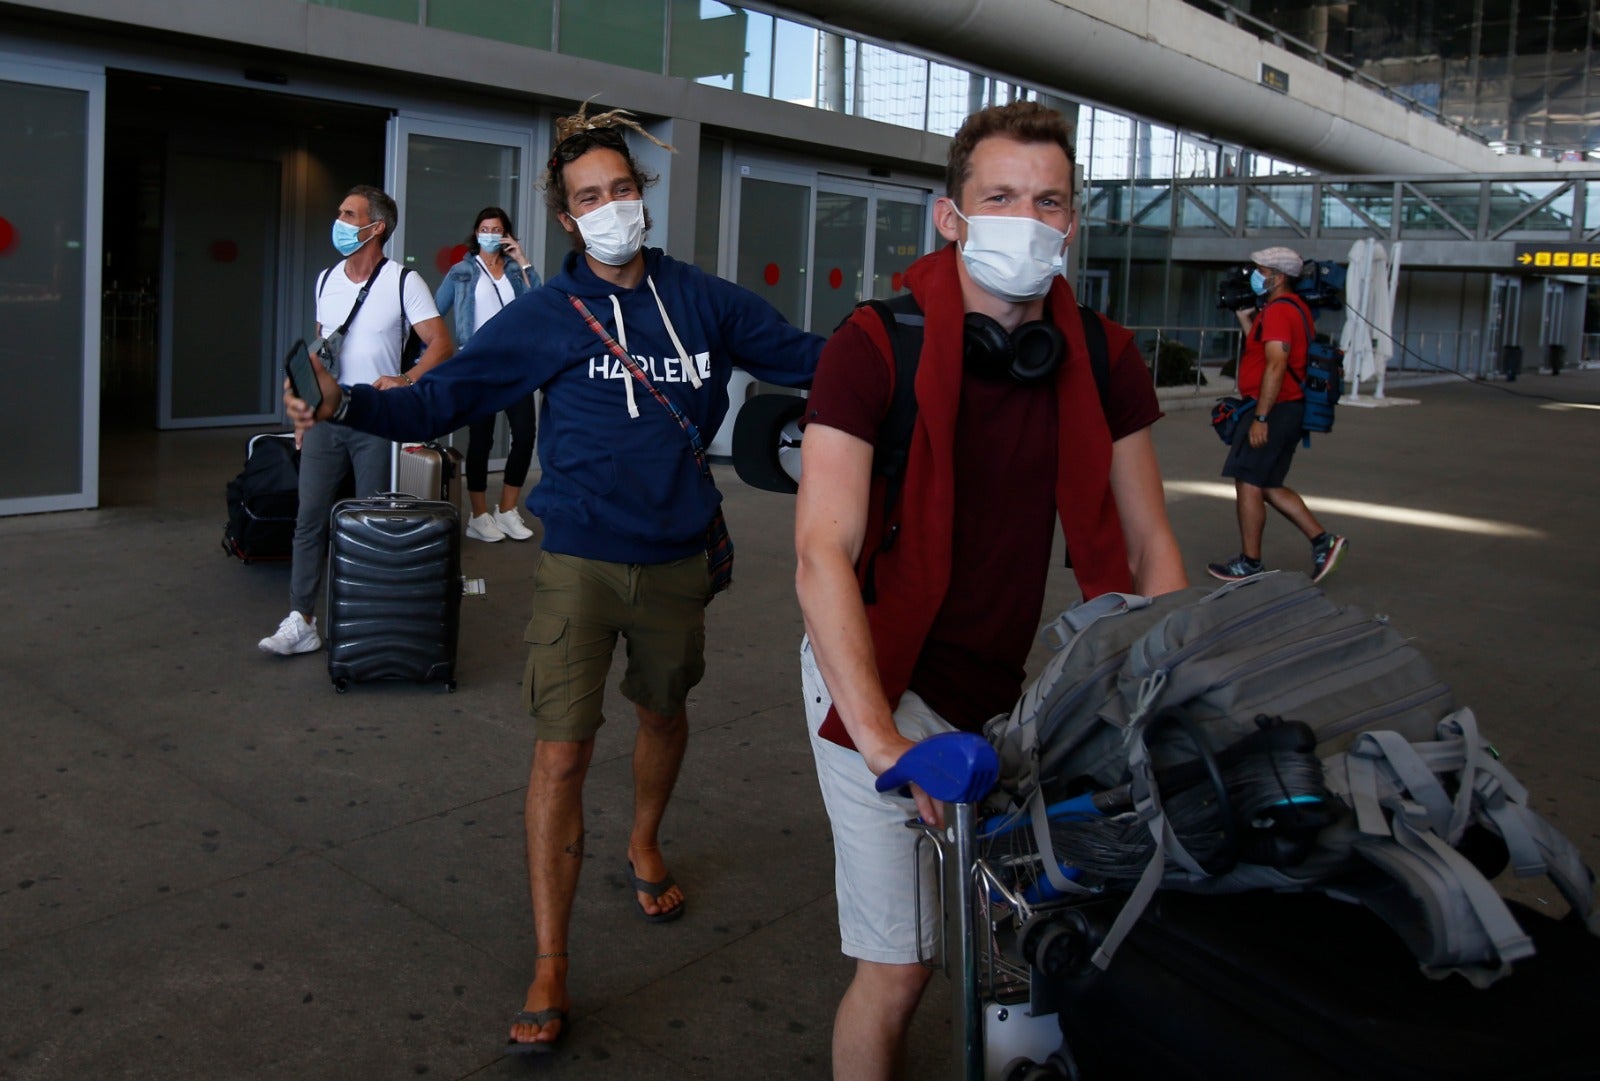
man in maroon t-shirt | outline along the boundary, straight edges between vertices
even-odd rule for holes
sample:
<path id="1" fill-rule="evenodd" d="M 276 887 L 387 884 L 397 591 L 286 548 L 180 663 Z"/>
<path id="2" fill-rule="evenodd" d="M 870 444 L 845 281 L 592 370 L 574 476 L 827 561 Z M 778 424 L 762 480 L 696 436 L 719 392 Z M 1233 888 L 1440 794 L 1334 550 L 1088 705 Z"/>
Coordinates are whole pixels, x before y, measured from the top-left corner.
<path id="1" fill-rule="evenodd" d="M 914 786 L 912 802 L 874 792 L 873 780 L 919 738 L 953 728 L 973 730 L 1014 705 L 1041 612 L 1056 519 L 1062 522 L 1079 585 L 1087 595 L 1109 591 L 1168 592 L 1188 584 L 1168 520 L 1149 426 L 1161 416 L 1146 368 L 1127 330 L 1105 323 L 1111 369 L 1102 405 L 1074 297 L 1058 271 L 1075 222 L 1071 131 L 1059 115 L 1033 102 L 987 109 L 968 118 L 951 146 L 946 195 L 935 202 L 934 223 L 950 245 L 917 261 L 905 277 L 926 321 L 916 379 L 918 415 L 898 499 L 887 507 L 883 479 L 873 475 L 874 444 L 893 398 L 893 347 L 876 312 L 860 309 L 825 347 L 806 412 L 796 524 L 797 588 L 808 635 L 802 646 L 802 679 L 818 776 L 833 828 L 842 949 L 857 965 L 834 1022 L 833 1062 L 835 1078 L 889 1078 L 903 1058 L 905 1034 L 930 972 L 917 959 L 933 937 L 931 904 L 915 919 L 912 813 L 937 823 L 941 808 Z M 1023 335 L 1058 334 L 1055 367 L 1030 379 L 1009 361 Z"/>
<path id="2" fill-rule="evenodd" d="M 1252 290 L 1266 301 L 1258 313 L 1236 312 L 1246 335 L 1238 372 L 1239 394 L 1256 402 L 1237 429 L 1221 474 L 1235 480 L 1237 516 L 1242 546 L 1241 553 L 1228 561 L 1208 564 L 1208 572 L 1215 578 L 1230 582 L 1263 572 L 1262 541 L 1268 504 L 1304 533 L 1312 548 L 1312 579 L 1319 581 L 1334 570 L 1346 546 L 1346 538 L 1327 532 L 1296 491 L 1284 483 L 1302 433 L 1304 406 L 1303 384 L 1313 323 L 1309 307 L 1292 289 L 1304 266 L 1300 255 L 1287 247 L 1272 247 L 1253 253 Z"/>

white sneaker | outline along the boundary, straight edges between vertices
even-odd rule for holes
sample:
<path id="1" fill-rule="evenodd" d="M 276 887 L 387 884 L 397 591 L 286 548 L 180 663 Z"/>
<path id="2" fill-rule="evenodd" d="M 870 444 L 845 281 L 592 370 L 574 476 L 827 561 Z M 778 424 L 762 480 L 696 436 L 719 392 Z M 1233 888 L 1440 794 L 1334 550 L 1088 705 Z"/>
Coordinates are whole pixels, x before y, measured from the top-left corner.
<path id="1" fill-rule="evenodd" d="M 498 542 L 504 539 L 506 535 L 497 523 L 496 515 L 490 512 L 470 517 L 466 532 L 469 537 L 488 543 Z"/>
<path id="2" fill-rule="evenodd" d="M 316 630 L 314 617 L 309 623 L 297 612 L 291 611 L 281 623 L 275 634 L 259 641 L 258 646 L 263 652 L 285 656 L 307 653 L 320 649 L 322 642 Z"/>
<path id="3" fill-rule="evenodd" d="M 509 509 L 496 511 L 493 519 L 505 536 L 517 541 L 523 541 L 533 537 L 533 532 L 524 522 L 517 508 L 513 507 Z"/>

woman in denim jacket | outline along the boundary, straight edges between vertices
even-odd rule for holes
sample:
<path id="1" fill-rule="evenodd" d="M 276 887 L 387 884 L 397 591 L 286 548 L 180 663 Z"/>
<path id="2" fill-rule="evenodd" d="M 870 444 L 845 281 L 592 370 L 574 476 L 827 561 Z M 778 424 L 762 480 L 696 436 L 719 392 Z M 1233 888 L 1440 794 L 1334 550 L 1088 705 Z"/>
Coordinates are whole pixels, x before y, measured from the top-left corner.
<path id="1" fill-rule="evenodd" d="M 511 216 L 499 207 L 486 207 L 477 214 L 467 244 L 468 254 L 447 272 L 435 298 L 441 316 L 454 312 L 454 332 L 458 347 L 464 347 L 475 331 L 518 296 L 541 283 L 515 238 Z M 495 414 L 471 423 L 465 462 L 466 482 L 472 513 L 467 530 L 468 537 L 491 543 L 507 538 L 524 541 L 533 535 L 518 511 L 521 490 L 532 459 L 537 426 L 535 399 L 532 394 L 504 411 L 511 429 L 511 446 L 506 459 L 501 495 L 496 512 L 488 512 L 486 501 L 488 455 L 494 438 Z"/>

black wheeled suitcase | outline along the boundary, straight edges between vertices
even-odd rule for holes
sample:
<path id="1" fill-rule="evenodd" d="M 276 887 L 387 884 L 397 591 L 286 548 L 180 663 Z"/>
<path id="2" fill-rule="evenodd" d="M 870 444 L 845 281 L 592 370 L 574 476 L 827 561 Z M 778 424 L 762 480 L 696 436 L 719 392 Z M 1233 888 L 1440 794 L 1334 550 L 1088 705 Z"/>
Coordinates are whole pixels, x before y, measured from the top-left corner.
<path id="1" fill-rule="evenodd" d="M 1200 1079 L 1326 1081 L 1444 1081 L 1568 1081 L 1600 1078 L 1600 941 L 1575 920 L 1561 920 L 1511 902 L 1518 923 L 1533 937 L 1537 952 L 1487 988 L 1477 989 L 1457 974 L 1438 981 L 1425 976 L 1402 940 L 1370 910 L 1322 895 L 1253 893 L 1213 896 L 1163 891 L 1103 971 L 1081 968 L 1054 983 L 1065 1041 L 1085 1081 L 1196 1081 Z M 1114 901 L 1089 916 L 1108 925 L 1118 908 Z"/>
<path id="2" fill-rule="evenodd" d="M 443 682 L 454 691 L 462 589 L 460 565 L 460 528 L 458 511 L 452 504 L 393 495 L 349 500 L 334 504 L 330 518 L 325 630 L 331 679 L 341 693 L 353 683 L 388 679 Z"/>
<path id="3" fill-rule="evenodd" d="M 223 550 L 247 564 L 265 560 L 285 560 L 290 558 L 298 508 L 298 483 L 299 455 L 292 433 L 261 433 L 249 439 L 244 469 L 227 486 L 228 521 L 222 541 Z"/>

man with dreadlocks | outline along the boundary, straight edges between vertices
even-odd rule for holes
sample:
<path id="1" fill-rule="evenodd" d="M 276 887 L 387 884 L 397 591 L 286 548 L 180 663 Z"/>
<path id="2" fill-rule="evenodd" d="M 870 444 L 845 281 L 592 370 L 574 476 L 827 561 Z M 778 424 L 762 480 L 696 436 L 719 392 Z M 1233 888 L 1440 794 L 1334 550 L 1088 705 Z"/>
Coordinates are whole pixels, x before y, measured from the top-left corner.
<path id="1" fill-rule="evenodd" d="M 704 673 L 704 610 L 712 595 L 707 530 L 721 522 L 720 495 L 705 464 L 699 433 L 716 431 L 728 409 L 727 383 L 735 363 L 762 380 L 790 386 L 809 385 L 824 339 L 797 329 L 755 294 L 642 245 L 650 223 L 642 199 L 649 182 L 619 128 L 650 137 L 620 109 L 589 118 L 584 110 L 560 122 L 544 181 L 546 205 L 575 243 L 558 274 L 510 304 L 453 359 L 410 387 L 380 395 L 369 387 L 341 387 L 319 369 L 323 401 L 314 416 L 288 391 L 284 399 L 298 429 L 326 420 L 396 439 L 427 439 L 503 409 L 535 390 L 543 391 L 538 450 L 543 475 L 527 501 L 545 529 L 536 576 L 523 701 L 533 719 L 535 745 L 525 809 L 528 867 L 538 949 L 534 979 L 511 1027 L 508 1051 L 549 1052 L 568 1034 L 568 927 L 584 852 L 582 787 L 600 725 L 606 680 L 618 635 L 627 639 L 627 672 L 620 686 L 639 718 L 633 753 L 634 813 L 626 866 L 640 916 L 654 924 L 674 920 L 685 913 L 685 896 L 665 867 L 657 834 L 687 745 L 686 697 Z"/>

